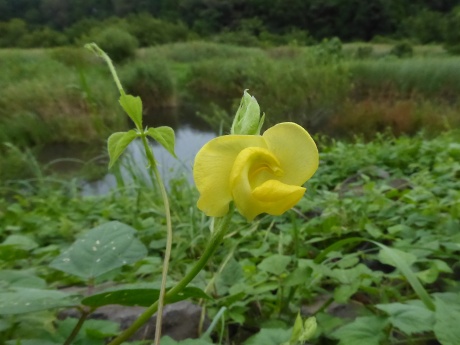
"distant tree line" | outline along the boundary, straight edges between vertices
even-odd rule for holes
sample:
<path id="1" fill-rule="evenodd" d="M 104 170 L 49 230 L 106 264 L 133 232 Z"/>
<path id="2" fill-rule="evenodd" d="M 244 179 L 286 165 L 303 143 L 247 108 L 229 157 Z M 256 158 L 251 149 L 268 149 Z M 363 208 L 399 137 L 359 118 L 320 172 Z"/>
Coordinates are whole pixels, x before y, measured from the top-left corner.
<path id="1" fill-rule="evenodd" d="M 140 46 L 185 40 L 198 37 L 206 38 L 213 37 L 221 41 L 243 45 L 299 43 L 308 44 L 330 37 L 337 37 L 344 41 L 367 41 L 380 37 L 403 38 L 422 43 L 440 42 L 460 46 L 460 0 L 251 0 L 0 0 L 0 47 L 18 46 L 23 47 L 68 45 L 78 43 L 84 37 L 90 37 L 103 27 L 115 26 L 134 36 Z"/>

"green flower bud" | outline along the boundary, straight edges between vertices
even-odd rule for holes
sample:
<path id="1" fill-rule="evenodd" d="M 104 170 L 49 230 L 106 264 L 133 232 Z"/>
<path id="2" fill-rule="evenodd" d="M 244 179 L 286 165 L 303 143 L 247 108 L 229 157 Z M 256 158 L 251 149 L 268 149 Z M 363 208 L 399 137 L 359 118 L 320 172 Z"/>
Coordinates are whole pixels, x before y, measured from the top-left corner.
<path id="1" fill-rule="evenodd" d="M 238 110 L 235 116 L 231 129 L 231 134 L 258 135 L 259 135 L 264 119 L 264 114 L 261 118 L 260 113 L 260 108 L 255 98 L 252 96 L 245 90 Z"/>

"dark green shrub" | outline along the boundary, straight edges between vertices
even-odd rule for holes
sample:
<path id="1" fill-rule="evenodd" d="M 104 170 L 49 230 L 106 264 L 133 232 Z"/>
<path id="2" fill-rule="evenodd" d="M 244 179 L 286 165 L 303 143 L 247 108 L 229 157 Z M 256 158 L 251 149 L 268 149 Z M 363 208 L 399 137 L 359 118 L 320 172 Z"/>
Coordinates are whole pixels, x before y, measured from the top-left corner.
<path id="1" fill-rule="evenodd" d="M 77 67 L 81 67 L 86 66 L 90 64 L 92 58 L 95 58 L 89 52 L 84 49 L 80 47 L 56 47 L 56 48 L 48 50 L 48 53 L 51 58 L 64 64 L 67 66 Z"/>
<path id="2" fill-rule="evenodd" d="M 460 5 L 452 10 L 447 19 L 446 26 L 445 35 L 444 37 L 445 41 L 444 46 L 447 51 L 452 54 L 456 54 L 456 55 L 460 54 Z"/>
<path id="3" fill-rule="evenodd" d="M 68 41 L 67 37 L 63 34 L 49 28 L 45 27 L 45 28 L 35 30 L 23 36 L 21 42 L 21 46 L 26 48 L 37 47 L 45 47 L 43 48 L 61 46 L 67 45 Z"/>
<path id="4" fill-rule="evenodd" d="M 401 58 L 405 57 L 409 57 L 413 56 L 413 49 L 412 45 L 408 42 L 406 41 L 402 41 L 404 42 L 400 42 L 393 46 L 390 52 L 390 54 Z"/>
<path id="5" fill-rule="evenodd" d="M 145 108 L 150 108 L 172 106 L 176 104 L 176 91 L 173 77 L 165 61 L 159 60 L 155 60 L 147 62 L 135 62 L 128 65 L 125 68 L 122 72 L 123 83 L 129 93 L 141 97 Z"/>
<path id="6" fill-rule="evenodd" d="M 259 46 L 260 43 L 257 37 L 251 33 L 247 31 L 235 31 L 237 32 L 226 31 L 214 37 L 214 41 L 219 43 L 230 44 L 240 46 L 244 46 L 248 47 L 255 46 Z"/>
<path id="7" fill-rule="evenodd" d="M 343 55 L 342 47 L 342 43 L 340 39 L 335 37 L 331 39 L 324 39 L 320 44 L 316 45 L 313 49 L 313 54 L 318 63 L 322 63 L 325 64 L 338 61 L 342 59 Z"/>
<path id="8" fill-rule="evenodd" d="M 426 9 L 419 12 L 414 16 L 407 18 L 402 24 L 402 33 L 403 37 L 412 37 L 422 44 L 426 44 L 436 42 L 442 42 L 444 38 L 444 34 L 446 27 L 447 21 L 443 13 L 426 10 Z"/>
<path id="9" fill-rule="evenodd" d="M 357 59 L 365 59 L 371 57 L 372 53 L 373 55 L 373 50 L 374 50 L 372 46 L 359 46 L 361 47 L 357 47 L 354 53 L 354 57 Z"/>
<path id="10" fill-rule="evenodd" d="M 136 51 L 138 47 L 138 40 L 133 36 L 129 33 L 119 28 L 115 27 L 108 27 L 97 33 L 92 37 L 95 43 L 96 43 L 110 56 L 113 61 L 118 62 L 123 62 L 127 60 L 135 57 Z"/>
<path id="11" fill-rule="evenodd" d="M 127 29 L 131 34 L 137 38 L 141 47 L 144 47 L 163 44 L 173 42 L 186 41 L 189 36 L 189 29 L 182 23 L 174 23 L 154 18 L 151 15 L 144 13 L 137 15 L 132 15 L 127 18 Z"/>
<path id="12" fill-rule="evenodd" d="M 0 22 L 0 47 L 16 47 L 20 46 L 23 38 L 28 32 L 27 23 L 20 19 L 12 19 L 7 22 Z"/>

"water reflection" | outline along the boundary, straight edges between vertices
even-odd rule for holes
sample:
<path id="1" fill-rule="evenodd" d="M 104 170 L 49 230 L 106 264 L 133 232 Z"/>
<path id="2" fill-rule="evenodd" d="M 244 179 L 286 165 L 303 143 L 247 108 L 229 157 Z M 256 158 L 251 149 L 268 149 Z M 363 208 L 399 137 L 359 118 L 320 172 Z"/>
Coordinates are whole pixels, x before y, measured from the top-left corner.
<path id="1" fill-rule="evenodd" d="M 174 177 L 184 176 L 188 179 L 190 183 L 193 183 L 192 172 L 193 161 L 196 154 L 204 144 L 216 136 L 213 131 L 193 128 L 189 125 L 185 125 L 175 130 L 176 134 L 176 144 L 175 149 L 178 160 L 171 156 L 164 148 L 157 144 L 151 142 L 150 144 L 154 151 L 155 157 L 158 163 L 160 172 L 166 184 Z M 132 183 L 134 178 L 147 184 L 151 184 L 150 179 L 147 171 L 145 154 L 142 145 L 140 141 L 136 140 L 130 144 L 124 154 L 121 166 L 121 173 L 124 183 L 128 184 Z M 84 183 L 82 191 L 84 195 L 105 194 L 109 192 L 117 186 L 117 182 L 115 176 L 111 172 L 98 181 Z"/>

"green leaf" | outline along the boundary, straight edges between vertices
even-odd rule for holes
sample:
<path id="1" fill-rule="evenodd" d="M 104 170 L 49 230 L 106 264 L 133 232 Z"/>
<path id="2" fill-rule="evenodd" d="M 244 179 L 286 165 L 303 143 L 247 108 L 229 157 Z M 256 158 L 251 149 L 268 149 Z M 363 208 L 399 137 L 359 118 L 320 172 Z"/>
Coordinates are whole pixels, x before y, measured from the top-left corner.
<path id="1" fill-rule="evenodd" d="M 109 289 L 103 292 L 87 297 L 82 300 L 82 304 L 93 307 L 100 307 L 105 305 L 114 304 L 129 306 L 149 306 L 159 299 L 159 290 L 148 286 L 152 284 L 132 284 L 130 285 L 125 285 Z M 175 296 L 167 300 L 167 303 L 172 303 L 191 298 L 207 299 L 211 299 L 204 291 L 196 287 L 186 287 L 185 289 Z"/>
<path id="2" fill-rule="evenodd" d="M 280 275 L 285 272 L 286 272 L 287 265 L 291 262 L 292 258 L 289 256 L 277 254 L 274 254 L 264 259 L 258 266 L 258 268 L 262 270 L 276 275 Z"/>
<path id="3" fill-rule="evenodd" d="M 288 344 L 293 345 L 300 343 L 302 344 L 313 337 L 316 332 L 317 328 L 317 323 L 315 317 L 310 317 L 303 321 L 299 313 L 298 313 L 292 330 L 292 334 Z"/>
<path id="4" fill-rule="evenodd" d="M 63 292 L 54 290 L 49 290 L 26 288 L 16 288 L 15 290 L 0 293 L 0 314 L 5 315 L 9 315 L 27 313 L 44 310 L 62 307 L 69 307 L 78 305 L 80 301 L 80 298 L 73 295 L 69 295 Z"/>
<path id="5" fill-rule="evenodd" d="M 368 317 L 358 317 L 352 322 L 340 328 L 332 334 L 333 337 L 340 340 L 338 345 L 380 345 L 381 341 L 385 338 L 385 334 L 383 330 L 387 322 L 386 320 L 375 316 Z"/>
<path id="6" fill-rule="evenodd" d="M 29 251 L 34 249 L 38 247 L 38 244 L 33 240 L 30 237 L 21 235 L 9 235 L 2 244 L 5 245 L 11 245 L 15 246 L 19 249 L 26 250 L 24 251 Z"/>
<path id="7" fill-rule="evenodd" d="M 370 241 L 378 246 L 382 249 L 379 254 L 379 258 L 382 262 L 387 263 L 399 269 L 404 276 L 410 284 L 418 296 L 423 302 L 428 309 L 432 310 L 436 309 L 430 296 L 423 286 L 417 278 L 415 274 L 411 269 L 409 265 L 406 260 L 413 260 L 413 258 L 408 254 L 392 248 L 386 246 L 380 243 L 374 241 Z"/>
<path id="8" fill-rule="evenodd" d="M 432 331 L 434 322 L 434 313 L 425 307 L 421 301 L 417 300 L 404 304 L 400 303 L 380 304 L 376 305 L 377 308 L 385 312 L 389 315 L 389 320 L 395 328 L 397 328 L 408 335 L 412 335 L 412 334 Z"/>
<path id="9" fill-rule="evenodd" d="M 291 330 L 281 329 L 261 329 L 258 333 L 246 340 L 243 344 L 246 345 L 279 345 L 289 340 L 291 334 Z"/>
<path id="10" fill-rule="evenodd" d="M 170 127 L 164 126 L 160 126 L 162 127 L 150 128 L 148 129 L 147 134 L 155 140 L 167 150 L 173 157 L 177 158 L 175 151 L 175 135 L 174 130 Z"/>
<path id="11" fill-rule="evenodd" d="M 108 151 L 110 159 L 109 165 L 109 169 L 111 168 L 125 150 L 130 143 L 137 137 L 136 131 L 132 130 L 126 132 L 117 132 L 112 134 L 108 139 Z"/>
<path id="12" fill-rule="evenodd" d="M 5 345 L 60 345 L 63 343 L 61 342 L 56 342 L 48 340 L 40 339 L 21 339 L 20 342 L 16 339 L 13 340 L 5 341 Z"/>
<path id="13" fill-rule="evenodd" d="M 46 288 L 46 281 L 36 276 L 29 270 L 25 270 L 21 271 L 17 270 L 2 270 L 0 273 L 0 282 L 4 282 L 10 287 L 38 288 Z"/>
<path id="14" fill-rule="evenodd" d="M 435 300 L 435 307 L 436 305 L 434 331 L 437 338 L 442 345 L 456 345 L 460 344 L 460 294 L 457 294 L 455 299 L 450 301 L 446 301 L 436 295 Z"/>
<path id="15" fill-rule="evenodd" d="M 140 97 L 136 97 L 129 95 L 124 94 L 120 96 L 119 102 L 122 107 L 135 124 L 137 128 L 142 129 L 142 101 Z"/>
<path id="16" fill-rule="evenodd" d="M 395 255 L 398 255 L 406 264 L 410 266 L 411 265 L 417 261 L 417 257 L 414 255 L 410 253 L 406 252 L 393 248 L 390 249 L 392 250 L 382 249 L 381 249 L 378 255 L 378 258 L 381 263 L 397 267 L 394 259 Z M 386 247 L 389 249 L 391 248 Z"/>
<path id="17" fill-rule="evenodd" d="M 213 344 L 210 339 L 205 339 L 201 338 L 197 339 L 187 339 L 179 341 L 177 341 L 167 336 L 161 338 L 161 345 L 202 345 Z"/>
<path id="18" fill-rule="evenodd" d="M 50 263 L 50 267 L 72 274 L 87 280 L 88 279 L 95 278 L 105 273 L 124 265 L 133 263 L 146 256 L 147 252 L 146 248 L 139 240 L 134 237 L 136 230 L 125 224 L 116 221 L 112 221 L 101 225 L 90 230 L 74 243 L 64 252 L 56 258 Z"/>

